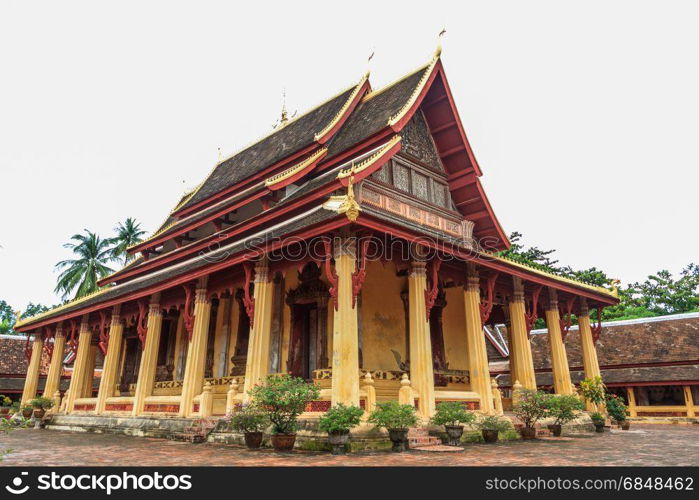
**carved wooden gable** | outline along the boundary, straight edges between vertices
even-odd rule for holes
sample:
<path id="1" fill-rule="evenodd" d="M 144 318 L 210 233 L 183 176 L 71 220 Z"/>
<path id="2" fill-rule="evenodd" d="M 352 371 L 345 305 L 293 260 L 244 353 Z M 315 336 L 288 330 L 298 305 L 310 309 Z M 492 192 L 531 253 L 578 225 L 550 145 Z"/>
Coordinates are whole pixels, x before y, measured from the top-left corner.
<path id="1" fill-rule="evenodd" d="M 402 130 L 401 132 L 402 140 L 402 152 L 419 160 L 428 166 L 439 171 L 444 172 L 444 168 L 437 152 L 436 148 L 421 110 L 418 110 Z"/>

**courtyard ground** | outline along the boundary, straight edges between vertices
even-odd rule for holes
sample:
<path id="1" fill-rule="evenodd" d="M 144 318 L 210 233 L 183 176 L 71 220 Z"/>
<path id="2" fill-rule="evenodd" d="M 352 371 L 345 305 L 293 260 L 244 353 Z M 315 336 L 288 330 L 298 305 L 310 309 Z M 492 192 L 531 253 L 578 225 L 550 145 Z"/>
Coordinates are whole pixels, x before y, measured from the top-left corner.
<path id="1" fill-rule="evenodd" d="M 327 453 L 297 451 L 283 455 L 267 449 L 251 451 L 241 447 L 215 444 L 191 444 L 158 439 L 102 434 L 90 434 L 28 429 L 15 431 L 0 436 L 0 451 L 11 449 L 0 464 L 6 466 L 202 466 L 210 465 L 229 466 L 464 466 L 481 465 L 546 466 L 699 466 L 699 425 L 634 425 L 631 431 L 614 430 L 600 434 L 590 433 L 572 437 L 549 438 L 526 442 L 518 441 L 491 445 L 483 444 L 467 444 L 463 453 L 431 453 L 414 451 L 398 454 L 387 452 L 360 453 L 343 456 L 333 456 Z"/>

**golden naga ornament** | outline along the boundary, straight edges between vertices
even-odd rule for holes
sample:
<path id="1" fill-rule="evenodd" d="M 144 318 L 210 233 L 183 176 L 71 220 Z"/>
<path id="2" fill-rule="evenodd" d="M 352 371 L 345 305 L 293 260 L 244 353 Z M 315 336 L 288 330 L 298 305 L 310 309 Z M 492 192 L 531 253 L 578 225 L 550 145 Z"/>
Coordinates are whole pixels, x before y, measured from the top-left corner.
<path id="1" fill-rule="evenodd" d="M 348 190 L 345 199 L 341 205 L 339 211 L 340 213 L 344 213 L 348 219 L 352 222 L 356 221 L 359 215 L 360 207 L 354 196 L 353 185 L 354 179 L 354 175 L 350 175 L 348 182 Z"/>

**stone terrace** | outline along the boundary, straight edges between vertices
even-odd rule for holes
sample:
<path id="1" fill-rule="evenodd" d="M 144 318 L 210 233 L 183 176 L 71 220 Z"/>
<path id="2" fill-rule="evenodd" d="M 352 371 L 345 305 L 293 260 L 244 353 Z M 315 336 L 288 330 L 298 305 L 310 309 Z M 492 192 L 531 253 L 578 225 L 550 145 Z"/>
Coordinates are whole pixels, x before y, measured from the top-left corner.
<path id="1" fill-rule="evenodd" d="M 240 447 L 212 444 L 195 445 L 157 439 L 101 434 L 68 433 L 42 430 L 18 430 L 6 435 L 0 435 L 0 450 L 13 449 L 0 464 L 7 466 L 127 466 L 137 464 L 144 466 L 380 466 L 470 466 L 474 465 L 555 466 L 699 466 L 699 426 L 679 425 L 636 425 L 629 431 L 617 431 L 568 437 L 539 439 L 533 442 L 511 442 L 492 445 L 480 444 L 467 444 L 463 453 L 430 453 L 415 451 L 398 454 L 387 452 L 360 453 L 344 456 L 333 456 L 328 453 L 300 452 L 281 454 L 269 450 L 249 451 Z"/>

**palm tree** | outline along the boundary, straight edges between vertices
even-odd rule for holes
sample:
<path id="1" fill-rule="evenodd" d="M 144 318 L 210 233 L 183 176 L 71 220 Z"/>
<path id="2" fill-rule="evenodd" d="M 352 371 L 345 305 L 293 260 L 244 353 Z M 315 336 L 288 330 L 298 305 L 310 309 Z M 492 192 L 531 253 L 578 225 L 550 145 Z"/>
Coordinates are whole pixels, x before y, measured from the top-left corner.
<path id="1" fill-rule="evenodd" d="M 139 222 L 138 224 L 134 218 L 128 217 L 123 224 L 120 222 L 114 229 L 118 235 L 110 240 L 115 245 L 112 249 L 111 254 L 112 258 L 116 260 L 122 259 L 125 266 L 134 256 L 127 253 L 127 248 L 143 241 L 142 236 L 146 234 L 146 231 L 142 230 Z"/>
<path id="2" fill-rule="evenodd" d="M 85 229 L 85 234 L 75 234 L 70 239 L 76 242 L 62 245 L 66 248 L 70 248 L 78 258 L 69 260 L 64 260 L 56 264 L 56 270 L 62 270 L 59 276 L 55 292 L 61 294 L 64 300 L 77 288 L 74 298 L 81 297 L 98 290 L 97 281 L 111 273 L 112 269 L 106 265 L 111 259 L 111 250 L 112 239 L 102 239 L 97 235 Z"/>

